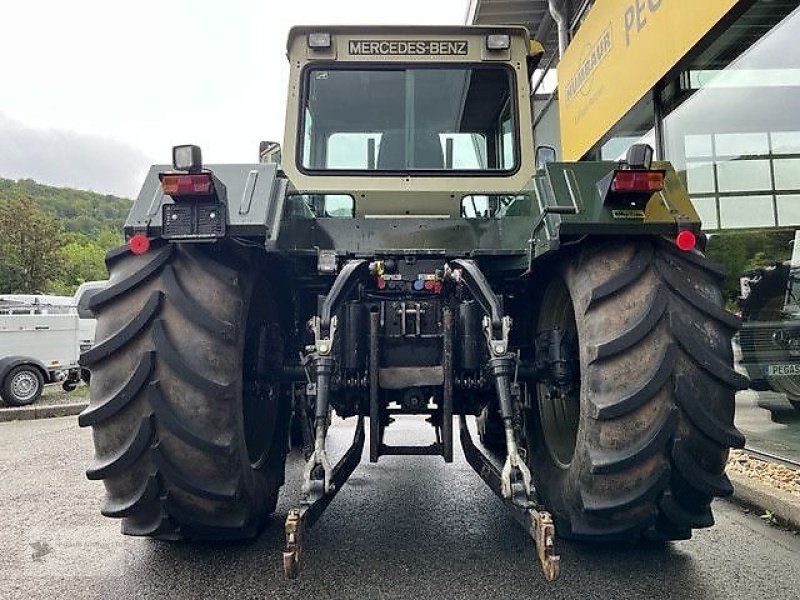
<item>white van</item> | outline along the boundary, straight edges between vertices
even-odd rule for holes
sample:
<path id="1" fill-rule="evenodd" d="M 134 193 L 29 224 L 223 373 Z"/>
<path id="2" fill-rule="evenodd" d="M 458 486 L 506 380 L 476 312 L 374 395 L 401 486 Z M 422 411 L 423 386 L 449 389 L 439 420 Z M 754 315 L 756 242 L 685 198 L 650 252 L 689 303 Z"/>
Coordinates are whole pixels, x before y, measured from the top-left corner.
<path id="1" fill-rule="evenodd" d="M 94 342 L 95 319 L 88 307 L 89 298 L 105 286 L 106 281 L 82 283 L 74 296 L 26 295 L 12 294 L 0 296 L 0 396 L 8 405 L 19 406 L 33 403 L 41 396 L 44 384 L 61 381 L 65 390 L 71 391 L 81 379 L 81 370 L 78 364 L 80 353 L 90 348 Z"/>

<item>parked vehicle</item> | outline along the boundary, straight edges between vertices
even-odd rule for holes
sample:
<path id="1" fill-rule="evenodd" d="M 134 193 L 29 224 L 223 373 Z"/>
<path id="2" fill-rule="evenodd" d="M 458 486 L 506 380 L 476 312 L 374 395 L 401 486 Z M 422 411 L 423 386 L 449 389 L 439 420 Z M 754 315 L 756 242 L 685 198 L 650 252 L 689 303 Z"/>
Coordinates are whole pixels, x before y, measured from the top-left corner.
<path id="1" fill-rule="evenodd" d="M 749 376 L 751 388 L 760 391 L 771 390 L 785 394 L 788 401 L 796 410 L 800 412 L 800 232 L 795 237 L 791 260 L 782 262 L 777 262 L 741 273 L 739 304 L 741 308 L 743 324 L 739 336 L 742 358 L 741 364 Z"/>
<path id="2" fill-rule="evenodd" d="M 80 287 L 74 296 L 28 295 L 12 294 L 0 295 L 0 396 L 8 405 L 19 406 L 31 404 L 41 396 L 45 384 L 60 382 L 65 390 L 72 391 L 82 378 L 88 378 L 88 372 L 80 368 L 78 362 L 80 352 L 89 350 L 94 343 L 95 319 L 87 307 L 90 297 L 105 286 L 105 282 L 87 282 Z"/>

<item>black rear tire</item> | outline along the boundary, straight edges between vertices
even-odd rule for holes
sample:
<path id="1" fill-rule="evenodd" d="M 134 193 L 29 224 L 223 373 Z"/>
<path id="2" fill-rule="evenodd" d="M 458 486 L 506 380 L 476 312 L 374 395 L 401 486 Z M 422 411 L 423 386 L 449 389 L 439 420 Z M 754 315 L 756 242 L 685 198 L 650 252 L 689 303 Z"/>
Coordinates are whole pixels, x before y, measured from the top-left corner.
<path id="1" fill-rule="evenodd" d="M 93 427 L 95 456 L 86 476 L 104 481 L 107 497 L 101 511 L 106 516 L 122 519 L 122 533 L 169 539 L 241 539 L 255 536 L 276 505 L 279 488 L 283 484 L 290 406 L 276 386 L 266 385 L 258 375 L 263 372 L 265 359 L 280 351 L 275 322 L 275 305 L 265 284 L 267 276 L 233 264 L 220 247 L 154 245 L 149 253 L 137 257 L 124 248 L 109 253 L 106 260 L 110 273 L 110 284 L 91 299 L 90 306 L 97 314 L 97 344 L 82 356 L 81 364 L 91 369 L 91 405 L 79 416 L 80 425 Z"/>
<path id="2" fill-rule="evenodd" d="M 576 332 L 581 384 L 555 401 L 548 398 L 540 384 L 534 408 L 526 414 L 530 461 L 538 491 L 553 514 L 561 536 L 586 540 L 687 539 L 693 529 L 713 525 L 710 503 L 713 497 L 730 495 L 733 489 L 724 471 L 729 447 L 744 447 L 744 438 L 733 426 L 734 392 L 747 387 L 747 380 L 732 369 L 731 337 L 738 327 L 738 319 L 724 310 L 720 285 L 723 273 L 698 252 L 684 253 L 665 241 L 642 239 L 620 244 L 588 243 L 561 259 L 543 294 L 537 331 L 558 327 Z"/>

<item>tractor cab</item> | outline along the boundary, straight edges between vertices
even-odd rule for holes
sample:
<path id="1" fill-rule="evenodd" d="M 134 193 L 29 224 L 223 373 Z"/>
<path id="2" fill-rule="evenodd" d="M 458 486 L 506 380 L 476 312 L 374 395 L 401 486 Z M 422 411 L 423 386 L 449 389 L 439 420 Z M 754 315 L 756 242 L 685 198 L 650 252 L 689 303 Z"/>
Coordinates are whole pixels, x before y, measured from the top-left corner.
<path id="1" fill-rule="evenodd" d="M 479 211 L 488 209 L 486 195 L 501 192 L 516 193 L 527 185 L 534 173 L 529 77 L 543 50 L 522 28 L 437 28 L 436 33 L 420 28 L 299 27 L 292 30 L 288 42 L 291 86 L 287 107 L 283 167 L 299 201 L 305 202 L 312 213 L 320 217 L 377 217 L 415 216 L 460 217 L 466 210 Z"/>

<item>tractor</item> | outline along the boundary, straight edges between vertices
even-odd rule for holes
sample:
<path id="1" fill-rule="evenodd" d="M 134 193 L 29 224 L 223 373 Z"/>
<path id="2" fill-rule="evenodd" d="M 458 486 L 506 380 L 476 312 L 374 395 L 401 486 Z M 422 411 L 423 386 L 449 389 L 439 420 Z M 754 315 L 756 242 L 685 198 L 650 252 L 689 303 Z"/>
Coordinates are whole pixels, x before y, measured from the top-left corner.
<path id="1" fill-rule="evenodd" d="M 653 148 L 635 143 L 620 162 L 558 162 L 552 148 L 534 145 L 530 80 L 544 52 L 523 27 L 393 27 L 293 27 L 286 47 L 290 73 L 284 142 L 262 142 L 258 163 L 205 165 L 197 145 L 174 146 L 171 165 L 153 165 L 125 223 L 126 245 L 107 254 L 110 283 L 90 300 L 97 319 L 96 345 L 81 356 L 91 375 L 91 402 L 78 421 L 93 428 L 95 454 L 86 474 L 106 486 L 102 514 L 121 520 L 122 533 L 161 539 L 226 540 L 256 537 L 275 510 L 288 452 L 304 452 L 303 485 L 285 520 L 284 570 L 297 577 L 307 534 L 364 456 L 373 463 L 388 455 L 434 455 L 453 462 L 456 434 L 467 461 L 532 537 L 546 579 L 555 580 L 560 568 L 556 538 L 596 541 L 680 540 L 713 523 L 711 500 L 733 493 L 724 469 L 730 447 L 742 447 L 745 439 L 733 426 L 734 395 L 748 380 L 734 371 L 731 340 L 741 323 L 724 308 L 720 285 L 725 272 L 705 258 L 701 223 L 673 166 L 653 160 Z M 385 434 L 397 415 L 415 415 L 432 425 L 429 445 L 388 445 Z M 355 421 L 353 445 L 333 464 L 325 442 L 334 416 Z"/>

